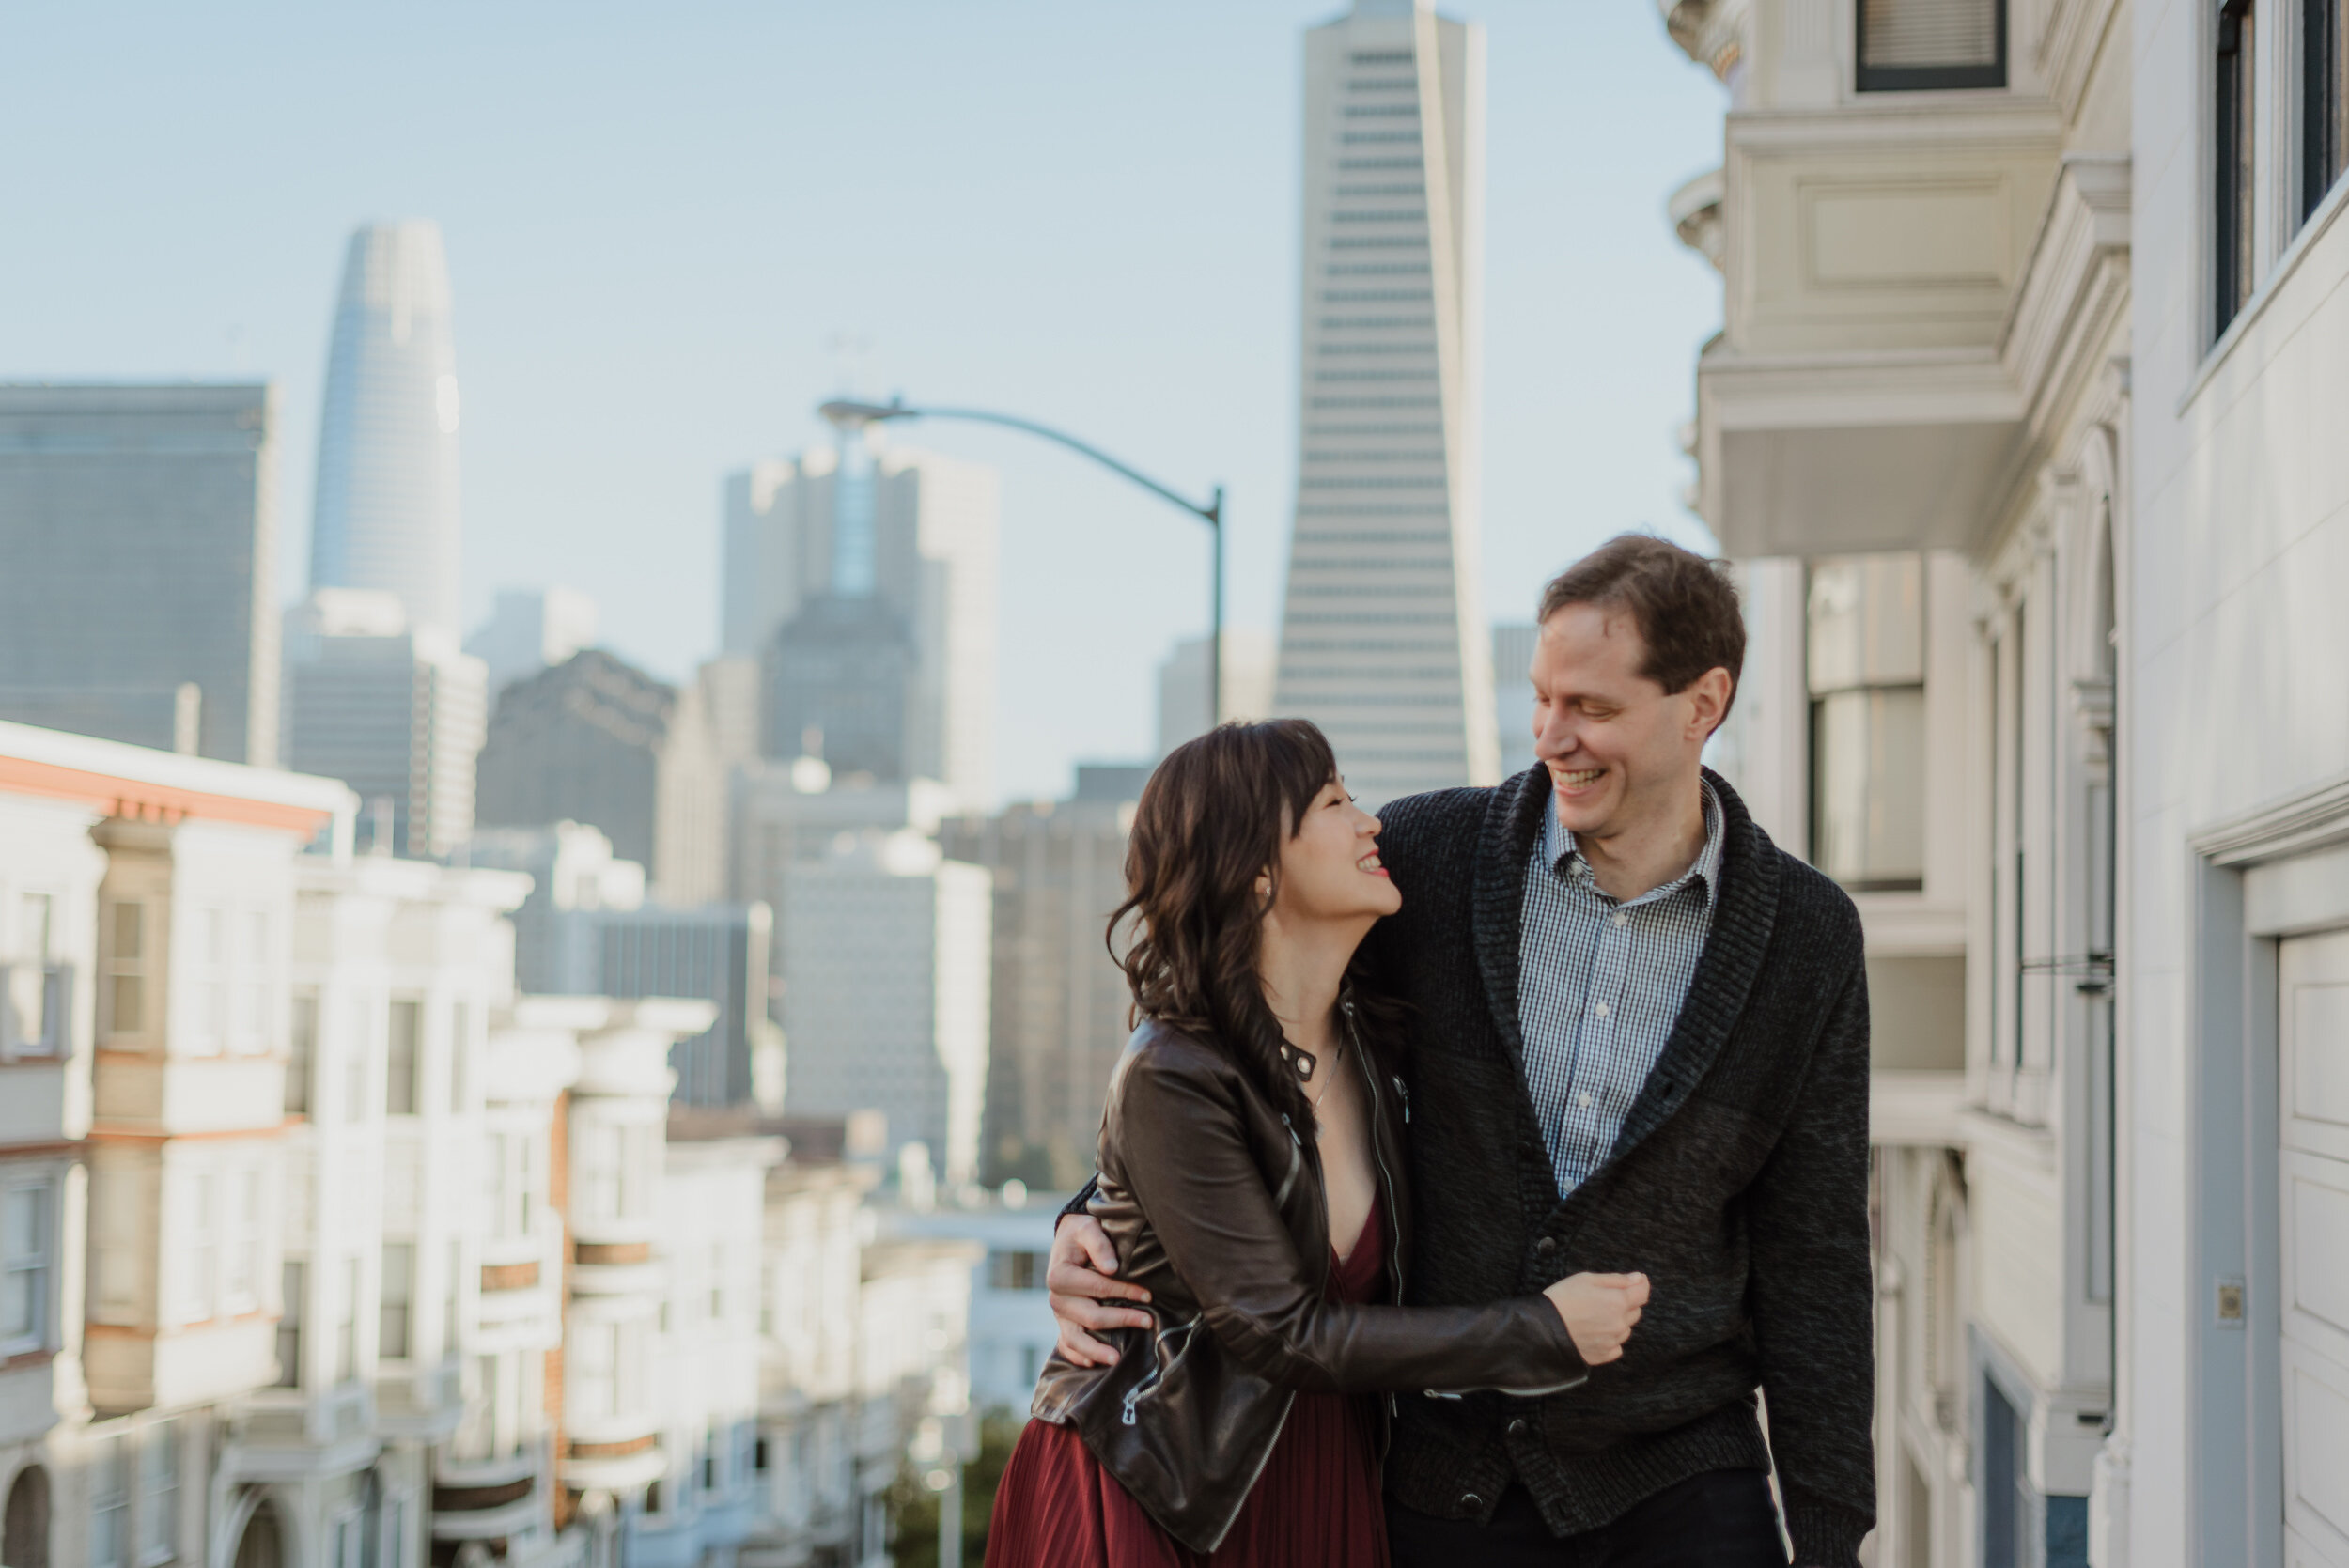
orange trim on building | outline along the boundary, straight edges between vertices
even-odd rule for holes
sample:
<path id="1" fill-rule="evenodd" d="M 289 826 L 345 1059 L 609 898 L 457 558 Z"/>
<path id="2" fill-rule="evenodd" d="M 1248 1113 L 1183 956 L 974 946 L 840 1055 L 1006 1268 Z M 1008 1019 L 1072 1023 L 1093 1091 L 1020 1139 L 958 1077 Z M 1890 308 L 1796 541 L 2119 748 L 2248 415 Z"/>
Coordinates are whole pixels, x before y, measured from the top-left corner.
<path id="1" fill-rule="evenodd" d="M 192 818 L 288 831 L 308 838 L 334 817 L 332 812 L 280 802 L 212 794 L 82 770 L 20 757 L 0 755 L 0 792 L 63 800 L 91 808 L 103 815 L 169 825 Z"/>

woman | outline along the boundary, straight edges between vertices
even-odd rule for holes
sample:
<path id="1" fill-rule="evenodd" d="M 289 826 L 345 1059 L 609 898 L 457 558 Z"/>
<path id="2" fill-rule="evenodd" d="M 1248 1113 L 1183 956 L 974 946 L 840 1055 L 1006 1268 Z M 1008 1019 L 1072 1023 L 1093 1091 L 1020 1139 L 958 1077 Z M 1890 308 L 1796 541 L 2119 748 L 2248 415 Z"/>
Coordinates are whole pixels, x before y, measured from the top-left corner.
<path id="1" fill-rule="evenodd" d="M 1647 1293 L 1642 1276 L 1576 1275 L 1532 1296 L 1478 1308 L 1400 1308 L 1409 1235 L 1403 1133 L 1408 1111 L 1386 1010 L 1347 978 L 1362 936 L 1401 900 L 1377 856 L 1377 820 L 1353 805 L 1319 730 L 1290 720 L 1221 727 L 1171 753 L 1143 790 L 1128 846 L 1128 898 L 1111 922 L 1134 921 L 1124 966 L 1141 1021 L 1112 1078 L 1099 1146 L 1097 1187 L 1086 1202 L 1115 1245 L 1122 1278 L 1147 1288 L 1156 1332 L 1125 1331 L 1114 1361 L 1088 1367 L 1053 1356 L 997 1496 L 987 1559 L 991 1568 L 1314 1568 L 1386 1563 L 1378 1468 L 1390 1409 L 1367 1391 L 1557 1393 L 1619 1355 Z"/>

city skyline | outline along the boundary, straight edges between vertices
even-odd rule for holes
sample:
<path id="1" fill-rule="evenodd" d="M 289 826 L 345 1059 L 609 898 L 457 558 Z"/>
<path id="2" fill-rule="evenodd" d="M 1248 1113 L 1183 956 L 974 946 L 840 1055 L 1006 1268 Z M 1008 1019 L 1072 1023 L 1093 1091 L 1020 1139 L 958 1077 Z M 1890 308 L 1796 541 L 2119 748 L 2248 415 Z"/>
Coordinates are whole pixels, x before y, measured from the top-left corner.
<path id="1" fill-rule="evenodd" d="M 1153 18 L 1152 48 L 1137 56 L 1128 25 L 1072 5 L 1040 4 L 997 19 L 910 5 L 871 14 L 698 13 L 647 39 L 609 20 L 453 16 L 426 39 L 356 40 L 326 18 L 286 28 L 241 11 L 196 30 L 160 11 L 127 56 L 66 18 L 32 18 L 0 118 L 29 136 L 76 71 L 25 71 L 30 57 L 109 59 L 98 94 L 127 126 L 174 113 L 184 135 L 78 137 L 16 188 L 23 212 L 50 241 L 0 259 L 0 282 L 46 303 L 39 318 L 11 322 L 6 351 L 16 376 L 269 378 L 279 388 L 284 597 L 307 581 L 307 514 L 338 249 L 356 223 L 419 213 L 440 221 L 463 316 L 467 631 L 488 616 L 495 591 L 560 581 L 598 598 L 614 651 L 673 682 L 716 648 L 720 476 L 747 458 L 815 442 L 814 403 L 844 387 L 986 403 L 1062 424 L 1180 485 L 1230 487 L 1232 624 L 1276 628 L 1292 486 L 1299 35 L 1342 8 L 1217 3 Z M 1673 527 L 1688 470 L 1672 432 L 1692 411 L 1687 355 L 1719 322 L 1718 295 L 1702 262 L 1676 249 L 1658 195 L 1717 157 L 1719 103 L 1703 79 L 1656 53 L 1657 21 L 1641 7 L 1570 18 L 1529 0 L 1461 7 L 1492 35 L 1489 314 L 1498 328 L 1486 378 L 1485 592 L 1494 619 L 1521 618 L 1533 586 L 1577 551 L 1624 526 Z M 1154 671 L 1175 643 L 1204 631 L 1205 540 L 1151 501 L 1014 436 L 939 426 L 921 443 L 1004 475 L 999 798 L 1061 795 L 1075 760 L 1151 753 Z M 786 55 L 866 58 L 885 30 L 892 69 L 818 73 L 778 101 L 756 62 Z M 138 211 L 179 236 L 169 267 L 79 194 L 97 183 L 137 193 Z M 256 182 L 220 174 L 286 120 L 309 128 Z M 790 169 L 793 199 L 774 207 L 739 198 L 743 156 Z M 872 126 L 867 156 L 843 163 L 807 155 L 839 123 Z M 489 84 L 520 58 L 542 63 L 523 99 Z M 1075 188 L 1093 216 L 1074 231 L 1051 215 Z M 930 265 L 941 231 L 965 236 L 953 270 Z M 1620 149 L 1604 162 L 1558 156 L 1603 135 Z M 847 365 L 830 340 L 845 333 L 873 345 Z M 616 93 L 643 105 L 623 126 L 603 112 Z M 1071 117 L 1105 127 L 1100 138 L 1067 138 Z M 192 74 L 222 89 L 187 100 Z"/>

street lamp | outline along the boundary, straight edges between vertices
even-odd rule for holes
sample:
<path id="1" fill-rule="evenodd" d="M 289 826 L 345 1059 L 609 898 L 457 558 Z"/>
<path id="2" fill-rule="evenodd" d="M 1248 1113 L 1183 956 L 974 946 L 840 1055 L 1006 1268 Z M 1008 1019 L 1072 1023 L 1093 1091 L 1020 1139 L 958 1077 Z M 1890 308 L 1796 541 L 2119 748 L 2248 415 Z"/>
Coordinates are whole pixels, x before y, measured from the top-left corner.
<path id="1" fill-rule="evenodd" d="M 1012 427 L 1063 445 L 1112 471 L 1206 522 L 1211 531 L 1213 546 L 1208 687 L 1209 727 L 1221 722 L 1224 535 L 1222 526 L 1223 487 L 1217 486 L 1204 506 L 1094 446 L 1065 432 L 1027 419 L 981 410 L 908 407 L 894 396 L 887 405 L 835 398 L 819 405 L 818 413 L 844 432 L 888 421 L 924 418 L 962 420 Z"/>

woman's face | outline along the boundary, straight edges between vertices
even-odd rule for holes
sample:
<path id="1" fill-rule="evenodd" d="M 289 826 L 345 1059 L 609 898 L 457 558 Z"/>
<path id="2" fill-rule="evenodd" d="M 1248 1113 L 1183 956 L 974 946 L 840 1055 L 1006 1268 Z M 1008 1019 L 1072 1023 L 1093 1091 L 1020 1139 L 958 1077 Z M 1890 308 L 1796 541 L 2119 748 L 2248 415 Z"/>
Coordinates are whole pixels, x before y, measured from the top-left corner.
<path id="1" fill-rule="evenodd" d="M 1341 783 L 1333 779 L 1318 792 L 1281 850 L 1274 914 L 1284 922 L 1367 921 L 1400 909 L 1402 896 L 1379 861 L 1377 843 L 1380 821 L 1357 806 Z"/>

